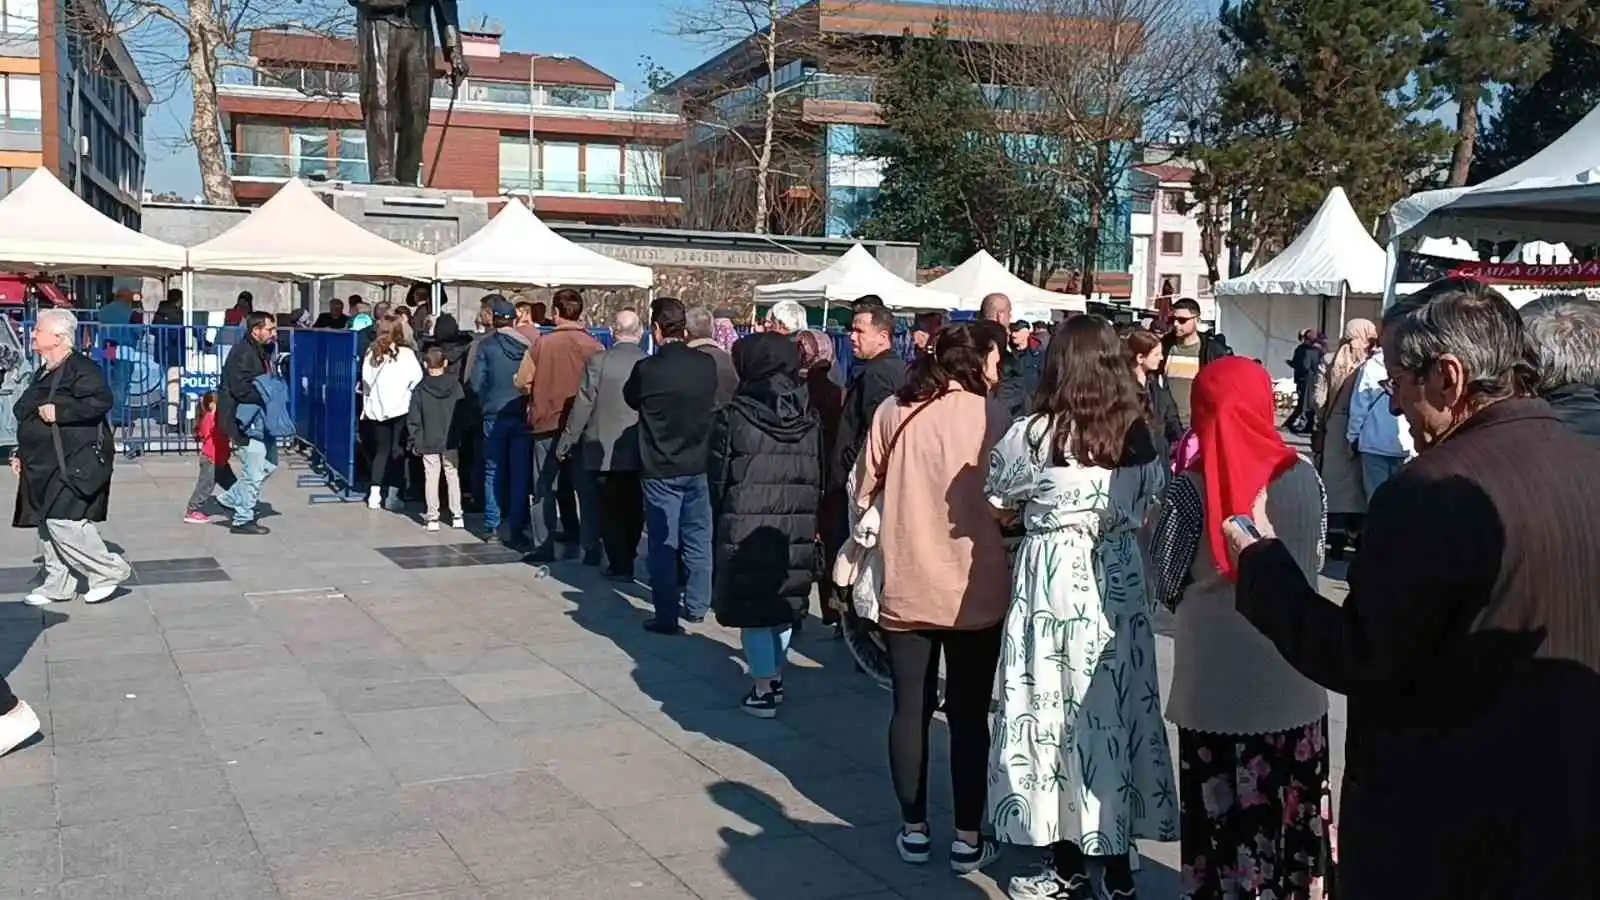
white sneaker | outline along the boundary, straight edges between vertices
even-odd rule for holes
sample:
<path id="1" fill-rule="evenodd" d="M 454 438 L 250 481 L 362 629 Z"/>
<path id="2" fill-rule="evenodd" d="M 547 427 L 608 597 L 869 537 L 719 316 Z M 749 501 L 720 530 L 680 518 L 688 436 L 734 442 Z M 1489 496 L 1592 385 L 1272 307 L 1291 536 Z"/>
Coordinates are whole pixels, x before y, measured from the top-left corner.
<path id="1" fill-rule="evenodd" d="M 31 738 L 41 730 L 41 724 L 37 715 L 27 703 L 19 700 L 18 705 L 8 713 L 0 717 L 0 758 L 18 746 Z"/>
<path id="2" fill-rule="evenodd" d="M 31 592 L 24 597 L 22 602 L 27 605 L 37 607 L 47 606 L 55 602 L 67 602 L 65 601 L 57 601 L 39 592 Z"/>
<path id="3" fill-rule="evenodd" d="M 95 604 L 103 602 L 111 598 L 122 585 L 123 581 L 115 581 L 88 589 L 83 593 L 83 599 L 86 604 Z"/>
<path id="4" fill-rule="evenodd" d="M 441 530 L 440 522 L 436 520 L 429 520 L 426 525 L 426 530 L 429 532 L 437 532 Z"/>
<path id="5" fill-rule="evenodd" d="M 390 488 L 384 505 L 387 510 L 394 512 L 402 512 L 405 508 L 405 504 L 398 489 L 394 488 Z"/>
<path id="6" fill-rule="evenodd" d="M 456 529 L 464 529 L 468 526 L 464 516 L 458 516 L 454 518 L 453 527 Z"/>
<path id="7" fill-rule="evenodd" d="M 369 495 L 367 501 L 368 508 L 372 510 L 377 510 L 381 508 L 382 504 L 382 495 L 381 488 L 374 487 L 369 490 Z"/>

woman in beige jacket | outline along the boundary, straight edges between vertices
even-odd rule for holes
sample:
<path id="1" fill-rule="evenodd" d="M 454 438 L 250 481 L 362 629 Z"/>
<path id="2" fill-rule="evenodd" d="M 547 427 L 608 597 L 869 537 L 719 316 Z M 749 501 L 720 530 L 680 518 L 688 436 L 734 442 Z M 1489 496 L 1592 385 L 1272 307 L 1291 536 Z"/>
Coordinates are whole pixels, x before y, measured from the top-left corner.
<path id="1" fill-rule="evenodd" d="M 979 834 L 986 803 L 986 772 L 989 749 L 988 713 L 1000 647 L 1000 625 L 1008 605 L 1010 585 L 1000 529 L 987 503 L 984 483 L 988 453 L 1011 423 L 987 393 L 997 381 L 1003 331 L 990 324 L 964 324 L 941 330 L 932 353 L 918 357 L 902 389 L 877 409 L 858 465 L 854 501 L 863 512 L 882 494 L 882 520 L 878 538 L 885 568 L 878 615 L 889 657 L 894 701 L 889 728 L 891 773 L 904 822 L 896 844 L 903 860 L 917 865 L 929 861 L 931 842 L 927 817 L 928 727 L 937 702 L 941 653 L 946 667 L 945 712 L 948 720 L 955 833 L 949 862 L 955 873 L 973 872 L 995 860 L 999 847 Z"/>
<path id="2" fill-rule="evenodd" d="M 1358 532 L 1366 511 L 1366 500 L 1359 460 L 1345 440 L 1351 403 L 1359 372 L 1377 346 L 1377 328 L 1370 320 L 1357 318 L 1348 322 L 1338 348 L 1331 356 L 1325 379 L 1326 395 L 1311 442 L 1318 469 L 1327 493 L 1327 509 L 1330 546 L 1341 550 L 1349 537 Z"/>

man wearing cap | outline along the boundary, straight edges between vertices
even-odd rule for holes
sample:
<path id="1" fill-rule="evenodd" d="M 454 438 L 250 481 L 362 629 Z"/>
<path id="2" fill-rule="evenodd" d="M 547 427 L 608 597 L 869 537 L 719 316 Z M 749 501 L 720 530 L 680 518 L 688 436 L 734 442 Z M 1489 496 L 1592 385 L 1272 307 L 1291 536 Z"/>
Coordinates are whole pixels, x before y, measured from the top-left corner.
<path id="1" fill-rule="evenodd" d="M 1020 320 L 1012 323 L 1010 327 L 1010 350 L 1016 371 L 1020 374 L 1023 396 L 1031 407 L 1031 399 L 1038 387 L 1042 374 L 1044 355 L 1042 351 L 1033 347 L 1034 331 L 1029 322 Z"/>
<path id="2" fill-rule="evenodd" d="M 501 295 L 489 295 L 494 330 L 471 348 L 468 359 L 469 385 L 482 410 L 484 435 L 483 451 L 484 539 L 490 542 L 502 541 L 514 547 L 526 550 L 530 520 L 529 480 L 532 458 L 532 440 L 527 421 L 527 400 L 514 381 L 530 345 L 529 338 L 514 327 L 516 308 Z M 503 514 L 506 528 L 501 529 Z"/>

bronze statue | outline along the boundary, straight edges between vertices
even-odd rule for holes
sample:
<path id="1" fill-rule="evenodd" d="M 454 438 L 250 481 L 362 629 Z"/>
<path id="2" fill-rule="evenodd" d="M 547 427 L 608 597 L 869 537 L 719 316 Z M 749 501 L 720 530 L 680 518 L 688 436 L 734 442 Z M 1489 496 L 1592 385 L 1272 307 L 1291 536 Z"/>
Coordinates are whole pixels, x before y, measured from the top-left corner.
<path id="1" fill-rule="evenodd" d="M 457 0 L 349 0 L 357 12 L 358 65 L 360 80 L 360 102 L 366 130 L 370 180 L 378 184 L 420 185 L 424 139 L 430 115 L 436 23 L 452 85 L 457 88 L 469 73 L 462 47 Z"/>

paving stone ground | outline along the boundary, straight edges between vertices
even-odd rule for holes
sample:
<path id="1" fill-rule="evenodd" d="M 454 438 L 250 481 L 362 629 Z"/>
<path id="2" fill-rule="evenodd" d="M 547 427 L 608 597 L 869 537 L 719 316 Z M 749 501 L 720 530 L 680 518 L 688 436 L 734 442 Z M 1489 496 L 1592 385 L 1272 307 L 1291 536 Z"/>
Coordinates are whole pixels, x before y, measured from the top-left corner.
<path id="1" fill-rule="evenodd" d="M 97 607 L 76 601 L 39 610 L 18 604 L 37 551 L 30 531 L 0 532 L 0 671 L 45 720 L 44 739 L 0 760 L 0 897 L 344 900 L 397 897 L 436 900 L 873 900 L 1001 897 L 1004 878 L 1031 863 L 1031 854 L 1011 849 L 992 873 L 959 880 L 940 865 L 906 867 L 892 849 L 897 815 L 885 765 L 888 694 L 853 672 L 843 647 L 812 626 L 798 640 L 781 717 L 757 721 L 735 708 L 746 686 L 735 633 L 707 623 L 676 639 L 642 632 L 646 590 L 620 590 L 575 563 L 557 564 L 550 576 L 469 546 L 463 533 L 428 534 L 415 519 L 354 504 L 317 504 L 289 466 L 268 484 L 270 537 L 232 537 L 223 527 L 181 524 L 181 507 L 194 481 L 194 459 L 173 456 L 119 464 L 105 537 L 125 550 L 140 578 L 131 591 Z M 1141 897 L 1174 897 L 1176 845 L 1144 846 Z M 937 848 L 948 840 L 949 795 L 943 726 L 936 723 L 932 782 Z M 1343 703 L 1334 703 L 1336 761 L 1343 756 Z M 0 508 L 10 508 L 16 480 L 0 475 Z M 1161 638 L 1162 671 L 1170 671 L 1171 640 Z"/>

